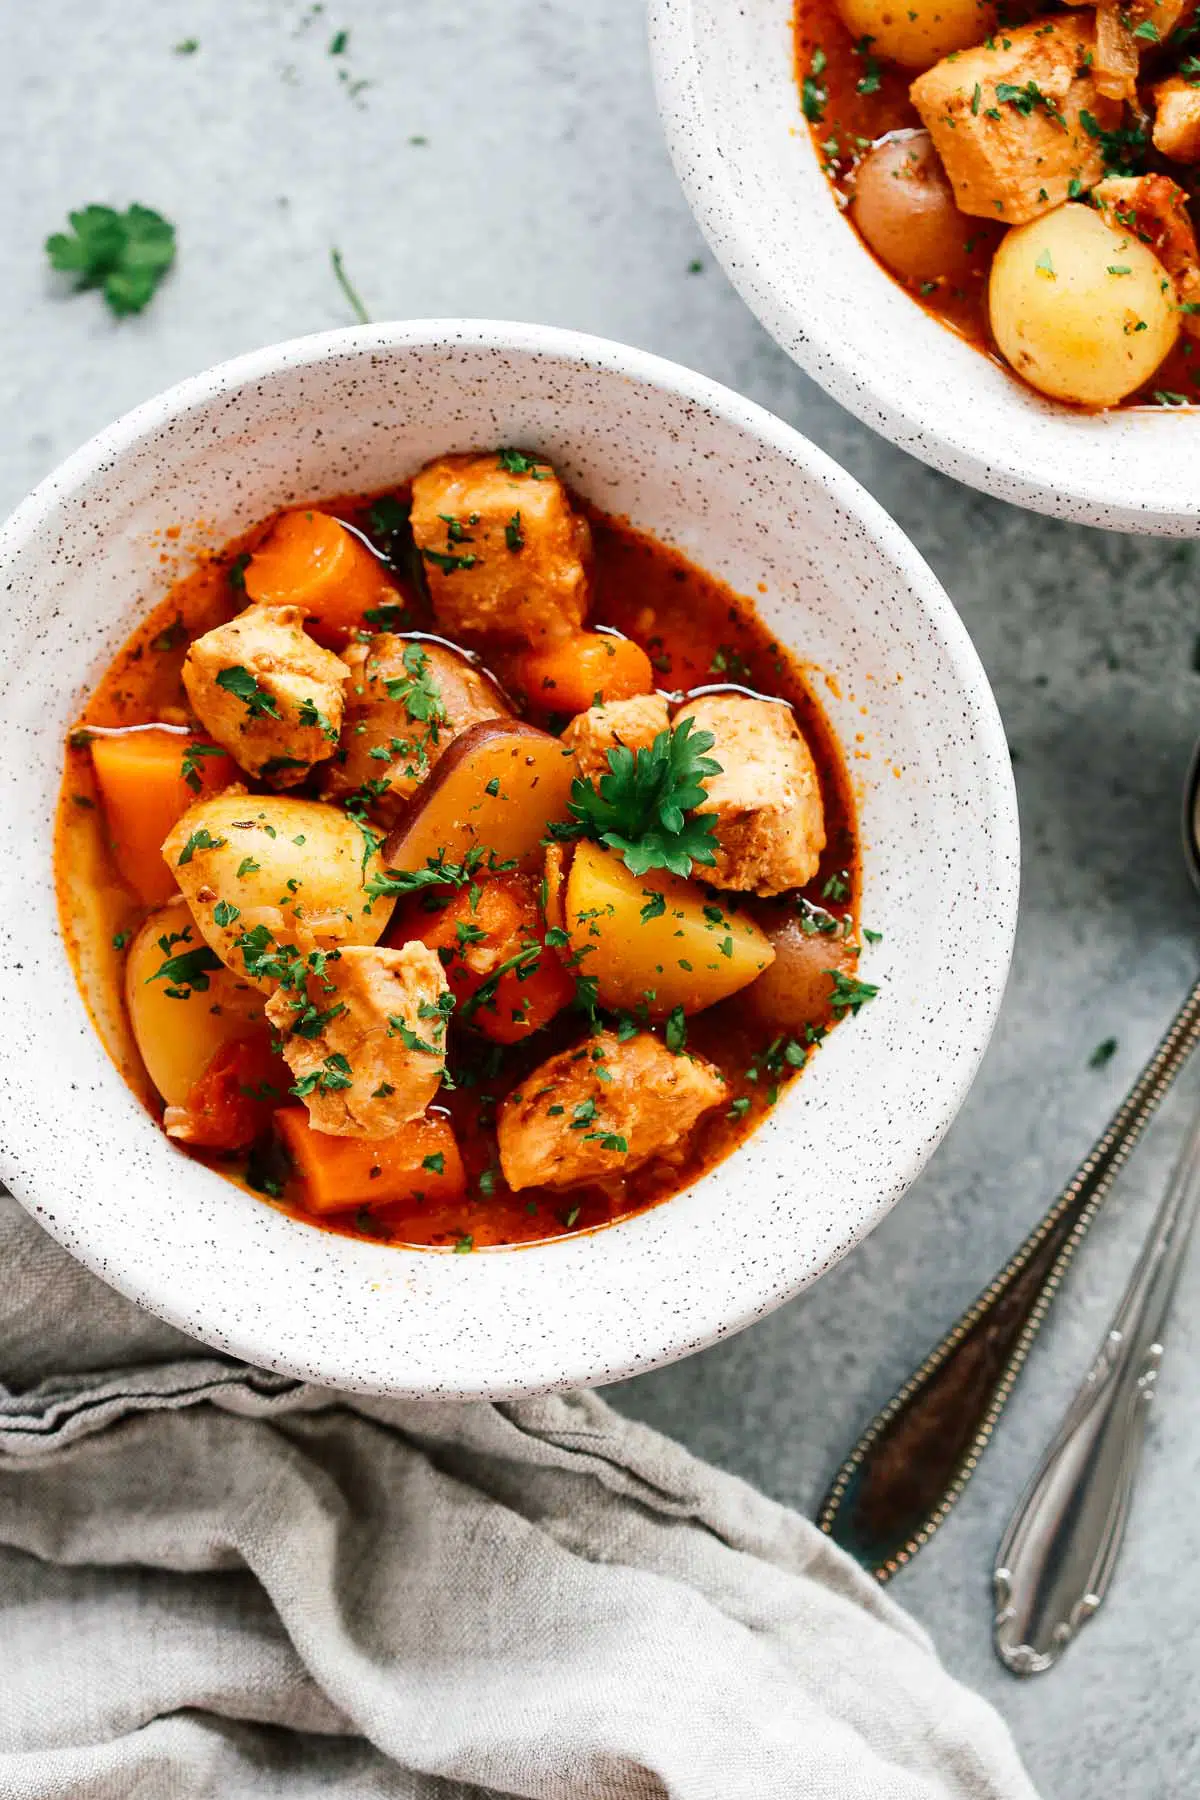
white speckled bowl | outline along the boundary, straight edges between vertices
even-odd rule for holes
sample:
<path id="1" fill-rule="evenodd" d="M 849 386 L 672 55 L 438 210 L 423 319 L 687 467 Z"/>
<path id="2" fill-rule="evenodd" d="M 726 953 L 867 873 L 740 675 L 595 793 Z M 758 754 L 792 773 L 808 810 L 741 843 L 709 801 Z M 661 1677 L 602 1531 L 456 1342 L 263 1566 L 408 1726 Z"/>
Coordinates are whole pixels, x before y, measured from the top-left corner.
<path id="1" fill-rule="evenodd" d="M 1009 962 L 1018 881 L 1018 836 L 1009 759 L 994 701 L 964 628 L 929 570 L 878 506 L 826 457 L 773 417 L 687 370 L 610 342 L 526 325 L 424 321 L 340 332 L 270 348 L 196 377 L 130 414 L 71 457 L 25 502 L 0 534 L 0 696 L 7 736 L 0 776 L 0 971 L 6 1018 L 0 1057 L 0 1175 L 64 1246 L 133 1299 L 222 1350 L 323 1383 L 416 1396 L 502 1395 L 614 1378 L 687 1353 L 745 1325 L 818 1277 L 880 1218 L 916 1175 L 961 1103 L 991 1030 Z M 867 921 L 886 934 L 865 970 L 883 994 L 842 1029 L 747 1147 L 685 1194 L 616 1227 L 545 1246 L 462 1255 L 398 1250 L 328 1234 L 284 1216 L 175 1151 L 131 1096 L 94 1035 L 65 956 L 55 914 L 50 832 L 65 733 L 90 685 L 165 583 L 152 534 L 203 517 L 217 544 L 284 502 L 388 485 L 437 452 L 506 442 L 538 446 L 589 498 L 670 540 L 741 592 L 755 593 L 774 631 L 836 679 L 826 704 L 860 775 Z"/>
<path id="2" fill-rule="evenodd" d="M 659 105 L 675 170 L 714 252 L 746 303 L 787 352 L 839 402 L 878 432 L 939 470 L 1003 499 L 1084 524 L 1167 535 L 1195 535 L 1200 517 L 1200 422 L 1194 409 L 1143 408 L 1089 416 L 1043 400 L 927 314 L 875 263 L 839 210 L 819 165 L 799 103 L 792 39 L 792 0 L 650 0 L 650 33 Z"/>

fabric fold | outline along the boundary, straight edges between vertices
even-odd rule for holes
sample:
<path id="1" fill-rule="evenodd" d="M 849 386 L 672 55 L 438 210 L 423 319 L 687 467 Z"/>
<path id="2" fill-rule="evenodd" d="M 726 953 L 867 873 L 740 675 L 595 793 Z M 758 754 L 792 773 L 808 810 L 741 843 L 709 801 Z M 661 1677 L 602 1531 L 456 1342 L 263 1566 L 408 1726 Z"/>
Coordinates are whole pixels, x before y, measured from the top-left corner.
<path id="1" fill-rule="evenodd" d="M 316 1389 L 202 1353 L 93 1371 L 55 1377 L 24 1343 L 10 1360 L 35 1378 L 0 1400 L 0 1580 L 6 1671 L 0 1703 L 0 1792 L 27 1800 L 323 1794 L 446 1800 L 498 1795 L 567 1800 L 1036 1800 L 1004 1726 L 984 1702 L 951 1680 L 914 1621 L 810 1523 L 584 1392 L 495 1405 L 416 1404 Z M 40 1249 L 49 1318 L 58 1250 Z M 0 1209 L 0 1239 L 35 1228 Z"/>

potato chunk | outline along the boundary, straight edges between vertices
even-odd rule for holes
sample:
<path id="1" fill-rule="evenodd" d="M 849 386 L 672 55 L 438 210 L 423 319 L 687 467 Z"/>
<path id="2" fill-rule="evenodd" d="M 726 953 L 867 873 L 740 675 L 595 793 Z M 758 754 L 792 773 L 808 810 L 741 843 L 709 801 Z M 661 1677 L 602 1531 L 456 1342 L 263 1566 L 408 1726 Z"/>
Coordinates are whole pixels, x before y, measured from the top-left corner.
<path id="1" fill-rule="evenodd" d="M 561 482 L 547 463 L 509 451 L 496 453 L 447 456 L 428 464 L 413 480 L 411 521 L 414 539 L 424 561 L 434 611 L 440 625 L 450 636 L 484 637 L 509 643 L 532 645 L 571 634 L 581 626 L 587 610 L 587 561 L 591 538 L 586 520 L 574 512 Z"/>
<path id="2" fill-rule="evenodd" d="M 436 952 L 417 941 L 396 949 L 351 946 L 332 954 L 272 995 L 265 1014 L 281 1035 L 283 1055 L 295 1075 L 314 1130 L 337 1136 L 382 1138 L 423 1114 L 438 1090 L 444 1067 L 448 1006 L 440 1005 L 449 988 Z"/>
<path id="3" fill-rule="evenodd" d="M 722 765 L 722 773 L 705 778 L 706 799 L 696 811 L 715 815 L 719 845 L 716 867 L 704 875 L 715 886 L 767 896 L 804 886 L 815 876 L 826 840 L 820 785 L 812 755 L 789 706 L 738 694 L 717 694 L 684 703 L 675 718 L 693 717 L 697 729 L 713 733 L 712 757 Z"/>
<path id="4" fill-rule="evenodd" d="M 371 852 L 357 826 L 338 808 L 290 796 L 255 796 L 229 789 L 223 794 L 196 804 L 179 821 L 163 844 L 163 856 L 184 894 L 203 939 L 227 967 L 269 992 L 274 984 L 270 974 L 257 975 L 241 941 L 250 934 L 267 934 L 264 942 L 330 949 L 346 944 L 373 945 L 383 933 L 394 907 L 391 897 L 370 899 L 365 883 L 382 870 L 377 850 Z"/>
<path id="5" fill-rule="evenodd" d="M 371 815 L 386 829 L 394 825 L 406 801 L 413 795 L 452 742 L 467 728 L 481 721 L 511 716 L 511 709 L 497 686 L 465 657 L 444 646 L 384 633 L 350 647 L 342 654 L 350 674 L 340 749 L 322 773 L 322 796 L 336 801 L 358 792 L 366 801 Z"/>
<path id="6" fill-rule="evenodd" d="M 125 967 L 125 1001 L 136 1044 L 155 1088 L 167 1104 L 181 1108 L 213 1058 L 226 1044 L 264 1030 L 263 995 L 253 984 L 224 967 L 212 969 L 206 948 L 184 899 L 178 896 L 148 917 L 131 943 Z"/>
<path id="7" fill-rule="evenodd" d="M 631 873 L 617 852 L 585 840 L 576 847 L 566 887 L 564 918 L 579 976 L 596 983 L 597 997 L 603 1006 L 632 1009 L 646 1007 L 652 1016 L 663 1017 L 679 1005 L 687 1013 L 698 1012 L 748 985 L 766 969 L 775 955 L 766 936 L 752 921 L 708 901 L 700 885 L 655 869 L 640 877 Z"/>
<path id="8" fill-rule="evenodd" d="M 1155 117 L 1153 128 L 1153 144 L 1162 154 L 1176 161 L 1191 164 L 1200 162 L 1200 89 L 1180 76 L 1173 76 L 1154 87 Z"/>
<path id="9" fill-rule="evenodd" d="M 501 1167 L 507 1184 L 514 1190 L 534 1186 L 564 1187 L 623 1175 L 654 1157 L 670 1154 L 685 1139 L 701 1115 L 724 1099 L 725 1081 L 716 1068 L 700 1057 L 669 1052 L 651 1033 L 640 1033 L 622 1042 L 615 1033 L 603 1032 L 537 1066 L 505 1101 L 499 1113 L 497 1131 Z"/>
<path id="10" fill-rule="evenodd" d="M 573 718 L 562 732 L 562 743 L 572 749 L 576 773 L 580 778 L 597 780 L 610 771 L 607 759 L 609 750 L 623 746 L 633 751 L 650 748 L 658 735 L 669 728 L 667 701 L 656 693 L 593 706 Z"/>
<path id="11" fill-rule="evenodd" d="M 191 644 L 181 674 L 194 711 L 212 736 L 245 771 L 282 789 L 295 785 L 336 749 L 343 718 L 343 687 L 350 673 L 339 657 L 315 643 L 302 629 L 304 614 L 300 607 L 253 605 L 233 620 L 206 633 Z"/>
<path id="12" fill-rule="evenodd" d="M 1081 123 L 1084 111 L 1104 130 L 1113 129 L 1120 121 L 1121 106 L 1100 93 L 1091 68 L 1097 50 L 1093 19 L 1059 15 L 1037 19 L 980 46 L 941 61 L 914 81 L 909 94 L 939 153 L 961 211 L 1012 224 L 1027 221 L 1059 205 L 1079 191 L 1096 185 L 1105 166 L 1099 142 Z"/>

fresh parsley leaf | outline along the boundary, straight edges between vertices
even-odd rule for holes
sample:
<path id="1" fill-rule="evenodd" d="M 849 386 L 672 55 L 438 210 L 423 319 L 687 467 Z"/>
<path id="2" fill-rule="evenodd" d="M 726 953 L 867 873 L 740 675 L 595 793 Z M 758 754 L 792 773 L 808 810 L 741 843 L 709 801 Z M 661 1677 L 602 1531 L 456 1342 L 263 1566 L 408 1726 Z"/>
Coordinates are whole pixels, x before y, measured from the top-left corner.
<path id="1" fill-rule="evenodd" d="M 274 697 L 262 688 L 251 671 L 240 664 L 221 670 L 216 677 L 216 685 L 243 701 L 251 718 L 266 716 L 279 719 L 280 715 Z"/>
<path id="2" fill-rule="evenodd" d="M 158 969 L 147 979 L 147 983 L 161 979 L 171 982 L 175 997 L 187 998 L 187 992 L 181 990 L 207 991 L 210 985 L 209 974 L 221 967 L 220 961 L 206 945 L 172 956 L 167 956 Z"/>
<path id="3" fill-rule="evenodd" d="M 701 778 L 721 772 L 721 765 L 705 754 L 715 742 L 711 733 L 694 729 L 695 721 L 689 717 L 657 736 L 652 747 L 634 752 L 622 745 L 608 751 L 609 772 L 598 781 L 577 778 L 571 785 L 569 807 L 574 824 L 551 829 L 559 836 L 587 835 L 621 852 L 631 873 L 640 876 L 655 868 L 664 868 L 681 877 L 689 876 L 694 864 L 711 866 L 715 862 L 716 838 L 713 818 L 693 813 L 706 797 Z"/>
<path id="4" fill-rule="evenodd" d="M 523 549 L 525 540 L 522 532 L 520 511 L 516 510 L 504 526 L 506 546 L 510 552 L 518 552 Z"/>
<path id="5" fill-rule="evenodd" d="M 233 923 L 240 915 L 240 908 L 221 899 L 216 905 L 213 912 L 214 923 L 219 927 L 224 928 Z"/>
<path id="6" fill-rule="evenodd" d="M 1095 1047 L 1088 1060 L 1088 1066 L 1092 1068 L 1103 1068 L 1112 1058 L 1118 1049 L 1118 1040 L 1114 1037 L 1108 1037 Z"/>
<path id="7" fill-rule="evenodd" d="M 640 910 L 640 918 L 643 923 L 665 915 L 666 909 L 665 895 L 660 891 L 642 890 L 646 897 L 646 902 Z"/>
<path id="8" fill-rule="evenodd" d="M 880 992 L 878 986 L 863 982 L 840 971 L 829 970 L 834 986 L 830 1005 L 836 1017 L 842 1018 L 848 1013 L 857 1014 L 863 1006 Z"/>
<path id="9" fill-rule="evenodd" d="M 475 566 L 479 559 L 472 551 L 460 554 L 441 552 L 422 546 L 421 553 L 424 558 L 445 574 Z"/>
<path id="10" fill-rule="evenodd" d="M 77 289 L 100 288 L 111 311 L 119 317 L 141 312 L 151 299 L 175 260 L 176 228 L 154 210 L 134 203 L 123 214 L 108 206 L 94 204 L 68 214 L 72 233 L 56 233 L 46 239 L 45 248 L 54 269 L 78 276 Z"/>
<path id="11" fill-rule="evenodd" d="M 181 766 L 181 778 L 194 792 L 199 793 L 202 785 L 200 766 L 201 759 L 207 756 L 218 756 L 224 753 L 219 745 L 194 742 L 187 745 L 183 754 Z"/>
<path id="12" fill-rule="evenodd" d="M 667 1049 L 674 1054 L 680 1054 L 687 1044 L 687 1026 L 683 1006 L 678 1004 L 667 1017 L 664 1035 Z"/>
<path id="13" fill-rule="evenodd" d="M 528 474 L 535 479 L 547 479 L 550 473 L 544 459 L 532 456 L 513 448 L 502 448 L 497 452 L 499 466 L 510 474 Z"/>
<path id="14" fill-rule="evenodd" d="M 325 737 L 332 743 L 338 743 L 339 732 L 319 709 L 311 698 L 306 698 L 301 704 L 298 711 L 298 723 L 303 726 L 318 726 Z"/>
<path id="15" fill-rule="evenodd" d="M 389 699 L 403 703 L 410 721 L 431 725 L 436 742 L 436 726 L 446 721 L 447 715 L 441 692 L 429 669 L 429 658 L 419 643 L 408 643 L 402 654 L 402 661 L 407 673 L 406 677 L 387 680 L 385 684 Z"/>
<path id="16" fill-rule="evenodd" d="M 177 860 L 178 866 L 183 866 L 191 862 L 197 849 L 213 849 L 223 847 L 227 840 L 222 837 L 212 837 L 207 827 L 201 827 L 189 836 Z"/>
<path id="17" fill-rule="evenodd" d="M 445 1166 L 445 1158 L 444 1153 L 439 1151 L 425 1156 L 422 1161 L 422 1168 L 438 1174 L 443 1174 Z"/>
<path id="18" fill-rule="evenodd" d="M 300 1078 L 289 1091 L 302 1099 L 315 1091 L 326 1092 L 346 1089 L 352 1085 L 352 1074 L 351 1067 L 346 1057 L 336 1052 L 325 1058 L 321 1068 Z"/>

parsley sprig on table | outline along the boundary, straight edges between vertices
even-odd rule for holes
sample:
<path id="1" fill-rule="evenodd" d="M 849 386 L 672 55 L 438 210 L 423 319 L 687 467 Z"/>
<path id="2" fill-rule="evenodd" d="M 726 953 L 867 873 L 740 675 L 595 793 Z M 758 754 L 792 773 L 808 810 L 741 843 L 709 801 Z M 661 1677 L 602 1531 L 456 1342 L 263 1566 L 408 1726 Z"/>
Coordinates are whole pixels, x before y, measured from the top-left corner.
<path id="1" fill-rule="evenodd" d="M 53 269 L 78 276 L 78 289 L 100 288 L 111 311 L 118 317 L 139 313 L 147 305 L 174 262 L 176 246 L 175 226 L 153 210 L 134 203 L 123 214 L 108 206 L 94 204 L 69 214 L 71 233 L 53 233 L 44 244 Z"/>
<path id="2" fill-rule="evenodd" d="M 713 817 L 693 811 L 706 798 L 701 778 L 720 773 L 723 766 L 705 754 L 714 744 L 712 733 L 695 730 L 695 720 L 689 717 L 657 736 L 651 748 L 634 752 L 623 746 L 608 751 L 609 772 L 598 779 L 576 779 L 572 784 L 568 806 L 574 823 L 550 828 L 557 837 L 589 836 L 621 853 L 630 872 L 640 876 L 657 867 L 686 878 L 694 865 L 713 866 L 717 844 Z"/>

